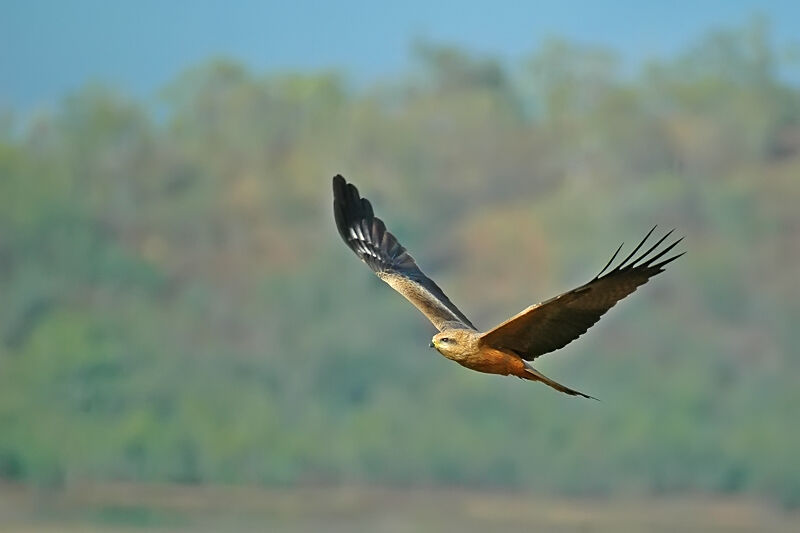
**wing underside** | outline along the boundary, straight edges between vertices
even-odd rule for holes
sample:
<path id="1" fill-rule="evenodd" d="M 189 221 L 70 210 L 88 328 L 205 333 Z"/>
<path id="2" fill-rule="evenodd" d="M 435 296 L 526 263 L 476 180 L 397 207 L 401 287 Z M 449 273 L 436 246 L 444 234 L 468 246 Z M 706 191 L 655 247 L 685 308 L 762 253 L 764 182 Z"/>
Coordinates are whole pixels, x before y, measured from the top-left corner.
<path id="1" fill-rule="evenodd" d="M 348 184 L 342 176 L 338 175 L 333 178 L 334 212 L 337 228 L 344 242 L 383 280 L 412 303 L 416 307 L 440 330 L 457 327 L 475 329 L 473 325 L 459 309 L 455 306 L 438 286 L 420 270 L 413 258 L 386 227 L 382 220 L 374 216 L 372 206 L 366 198 L 362 198 L 354 185 Z"/>

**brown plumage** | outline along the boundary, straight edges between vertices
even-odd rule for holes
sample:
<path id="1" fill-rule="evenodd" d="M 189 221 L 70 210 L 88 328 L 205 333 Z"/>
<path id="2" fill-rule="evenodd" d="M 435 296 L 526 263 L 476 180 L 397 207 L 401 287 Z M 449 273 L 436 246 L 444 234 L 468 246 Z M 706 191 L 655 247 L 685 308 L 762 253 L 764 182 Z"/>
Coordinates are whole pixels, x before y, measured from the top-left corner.
<path id="1" fill-rule="evenodd" d="M 587 331 L 606 311 L 664 269 L 667 264 L 680 257 L 683 253 L 663 259 L 682 239 L 677 240 L 659 249 L 672 232 L 667 233 L 645 251 L 639 253 L 655 229 L 651 229 L 638 246 L 614 268 L 606 272 L 620 251 L 621 245 L 600 273 L 588 283 L 544 302 L 532 306 L 482 334 L 449 299 L 439 287 L 421 271 L 412 257 L 374 214 L 370 202 L 360 196 L 356 187 L 339 175 L 333 177 L 334 212 L 337 228 L 345 243 L 382 279 L 419 309 L 439 331 L 430 342 L 442 355 L 466 367 L 480 372 L 514 376 L 533 381 L 539 381 L 566 394 L 592 397 L 564 386 L 544 376 L 528 363 L 541 355 L 563 347 Z"/>

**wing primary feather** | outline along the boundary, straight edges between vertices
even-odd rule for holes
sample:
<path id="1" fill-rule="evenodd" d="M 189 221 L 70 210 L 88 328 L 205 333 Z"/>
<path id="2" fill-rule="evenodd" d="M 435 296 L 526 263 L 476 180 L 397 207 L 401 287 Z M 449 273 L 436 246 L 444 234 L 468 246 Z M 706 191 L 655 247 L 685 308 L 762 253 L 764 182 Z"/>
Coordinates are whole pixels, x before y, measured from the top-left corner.
<path id="1" fill-rule="evenodd" d="M 652 246 L 645 252 L 641 254 L 638 258 L 635 259 L 626 267 L 627 269 L 634 268 L 641 265 L 638 264 L 648 257 L 648 255 L 654 251 L 659 246 L 675 231 L 672 229 L 663 236 Z"/>
<path id="2" fill-rule="evenodd" d="M 350 203 L 355 207 L 360 205 L 360 196 L 357 187 L 350 182 L 347 186 L 347 191 L 349 198 Z"/>
<path id="3" fill-rule="evenodd" d="M 685 254 L 686 253 L 685 251 L 681 253 L 667 259 L 651 267 L 660 271 L 663 271 L 663 267 L 677 259 Z"/>
<path id="4" fill-rule="evenodd" d="M 361 205 L 364 218 L 370 218 L 374 217 L 373 209 L 370 203 L 367 199 L 363 198 L 361 200 Z"/>
<path id="5" fill-rule="evenodd" d="M 365 237 L 362 227 L 362 222 L 364 221 L 360 221 L 353 224 L 352 227 L 355 239 L 358 239 L 358 243 L 363 243 L 368 240 Z"/>
<path id="6" fill-rule="evenodd" d="M 381 229 L 378 220 L 373 219 L 371 227 L 371 240 L 378 245 L 381 241 Z M 385 232 L 385 227 L 384 230 Z"/>
<path id="7" fill-rule="evenodd" d="M 389 232 L 385 230 L 384 226 L 384 231 L 379 245 L 382 249 L 386 249 L 388 254 L 391 254 L 393 249 L 392 245 L 390 241 Z"/>
<path id="8" fill-rule="evenodd" d="M 623 269 L 628 261 L 633 257 L 649 238 L 654 231 L 658 225 L 654 225 L 644 238 L 636 247 L 620 264 L 617 268 L 617 270 Z"/>
<path id="9" fill-rule="evenodd" d="M 595 277 L 594 280 L 596 280 L 600 278 L 600 277 L 612 263 L 624 245 L 623 241 L 614 253 L 608 262 Z"/>
<path id="10" fill-rule="evenodd" d="M 348 239 L 345 207 L 344 203 L 339 201 L 340 198 L 344 199 L 347 194 L 346 180 L 340 175 L 336 175 L 333 179 L 334 199 L 334 210 L 336 225 L 341 237 L 346 243 Z"/>
<path id="11" fill-rule="evenodd" d="M 669 246 L 653 257 L 647 260 L 648 261 L 644 263 L 640 266 L 650 267 L 653 262 L 654 262 L 666 254 L 671 250 L 684 239 L 682 237 L 677 240 Z"/>

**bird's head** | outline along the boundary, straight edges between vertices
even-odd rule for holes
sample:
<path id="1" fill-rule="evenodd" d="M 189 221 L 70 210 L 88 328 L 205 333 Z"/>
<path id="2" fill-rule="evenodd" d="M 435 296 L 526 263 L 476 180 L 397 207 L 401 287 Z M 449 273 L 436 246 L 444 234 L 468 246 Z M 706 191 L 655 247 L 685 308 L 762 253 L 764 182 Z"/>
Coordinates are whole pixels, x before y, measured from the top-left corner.
<path id="1" fill-rule="evenodd" d="M 477 341 L 477 333 L 469 330 L 446 330 L 436 334 L 432 339 L 430 346 L 434 348 L 447 358 L 454 359 L 459 359 L 460 356 L 464 356 L 475 351 L 475 344 Z"/>

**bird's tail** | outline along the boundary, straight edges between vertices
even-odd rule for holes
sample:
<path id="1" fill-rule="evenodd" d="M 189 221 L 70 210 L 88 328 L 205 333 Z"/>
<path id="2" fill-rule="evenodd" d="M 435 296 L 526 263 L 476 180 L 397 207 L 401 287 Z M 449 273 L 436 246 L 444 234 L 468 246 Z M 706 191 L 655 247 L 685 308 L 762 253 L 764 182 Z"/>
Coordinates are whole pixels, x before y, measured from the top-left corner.
<path id="1" fill-rule="evenodd" d="M 524 373 L 521 375 L 518 374 L 519 377 L 533 381 L 539 381 L 549 386 L 554 389 L 567 394 L 575 396 L 579 396 L 600 401 L 596 398 L 567 387 L 547 377 L 534 368 L 528 363 L 524 361 Z"/>

